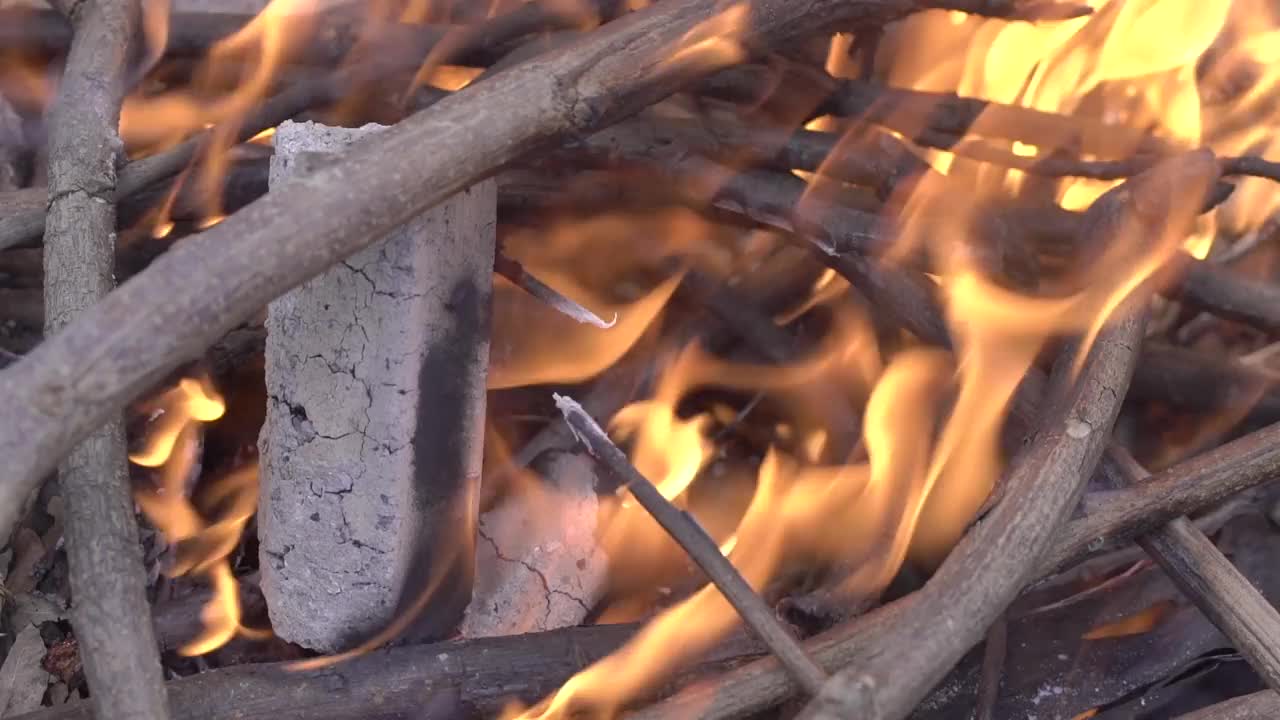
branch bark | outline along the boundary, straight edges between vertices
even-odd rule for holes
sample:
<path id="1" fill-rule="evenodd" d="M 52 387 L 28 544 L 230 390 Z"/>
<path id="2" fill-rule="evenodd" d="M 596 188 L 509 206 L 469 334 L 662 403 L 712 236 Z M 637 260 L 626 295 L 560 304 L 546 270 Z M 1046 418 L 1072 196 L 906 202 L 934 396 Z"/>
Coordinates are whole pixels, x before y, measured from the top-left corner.
<path id="1" fill-rule="evenodd" d="M 52 334 L 76 320 L 112 289 L 113 281 L 116 210 L 113 198 L 116 159 L 121 147 L 117 132 L 125 87 L 125 75 L 140 26 L 141 5 L 137 0 L 71 0 L 57 4 L 70 18 L 75 29 L 67 67 L 50 118 L 50 200 L 44 243 L 46 332 Z M 74 448 L 58 470 L 67 513 L 66 539 L 73 597 L 72 617 L 96 716 L 167 720 L 168 710 L 159 658 L 145 594 L 146 581 L 129 483 L 123 422 L 118 412 Z"/>
<path id="2" fill-rule="evenodd" d="M 0 536 L 13 530 L 20 501 L 65 452 L 164 372 L 193 357 L 270 300 L 381 237 L 398 224 L 530 150 L 616 122 L 733 60 L 728 54 L 674 53 L 690 29 L 716 15 L 721 5 L 713 0 L 675 0 L 651 6 L 605 26 L 563 51 L 538 57 L 472 85 L 371 140 L 357 144 L 304 180 L 255 203 L 197 237 L 183 241 L 72 324 L 0 374 L 0 406 L 8 411 L 0 429 L 0 452 L 10 469 L 0 489 Z M 747 48 L 758 48 L 844 22 L 884 22 L 921 8 L 911 0 L 816 0 L 806 3 L 766 0 L 754 3 L 740 40 Z"/>

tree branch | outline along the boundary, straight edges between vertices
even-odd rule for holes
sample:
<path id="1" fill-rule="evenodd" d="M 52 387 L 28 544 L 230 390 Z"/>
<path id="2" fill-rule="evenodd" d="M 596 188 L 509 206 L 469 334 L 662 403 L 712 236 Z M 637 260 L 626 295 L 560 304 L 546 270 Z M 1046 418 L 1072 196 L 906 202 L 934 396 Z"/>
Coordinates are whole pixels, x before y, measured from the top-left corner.
<path id="1" fill-rule="evenodd" d="M 45 330 L 49 335 L 75 321 L 111 290 L 113 283 L 116 212 L 113 196 L 116 157 L 122 146 L 116 132 L 125 89 L 125 74 L 140 26 L 141 5 L 137 0 L 69 0 L 57 6 L 71 17 L 75 30 L 66 71 L 50 116 L 50 201 L 44 243 Z M 161 668 L 145 592 L 146 580 L 130 488 L 123 422 L 118 413 L 74 448 L 58 471 L 66 508 L 66 536 L 73 600 L 73 624 L 97 716 L 162 720 L 169 718 Z"/>
<path id="2" fill-rule="evenodd" d="M 372 652 L 336 665 L 304 670 L 289 662 L 238 665 L 198 674 L 166 684 L 175 720 L 360 720 L 407 717 L 434 720 L 498 716 L 513 698 L 530 703 L 551 692 L 579 670 L 612 652 L 636 632 L 636 625 L 600 625 L 537 633 L 425 645 L 410 645 Z M 727 660 L 760 655 L 765 651 L 754 641 L 739 635 L 703 657 L 703 671 L 719 667 Z M 20 716 L 16 720 L 92 720 L 89 703 L 81 701 Z"/>

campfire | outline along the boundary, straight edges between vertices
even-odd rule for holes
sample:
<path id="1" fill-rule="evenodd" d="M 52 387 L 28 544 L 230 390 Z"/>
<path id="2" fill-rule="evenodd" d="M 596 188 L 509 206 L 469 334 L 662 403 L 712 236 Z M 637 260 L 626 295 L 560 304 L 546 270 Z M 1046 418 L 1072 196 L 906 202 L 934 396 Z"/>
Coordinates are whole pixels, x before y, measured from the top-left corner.
<path id="1" fill-rule="evenodd" d="M 0 0 L 0 609 L 0 717 L 45 718 L 783 718 L 824 719 L 1245 718 L 1280 716 L 1280 424 L 1280 274 L 1280 76 L 1272 71 L 1280 16 L 1255 0 L 372 0 Z"/>

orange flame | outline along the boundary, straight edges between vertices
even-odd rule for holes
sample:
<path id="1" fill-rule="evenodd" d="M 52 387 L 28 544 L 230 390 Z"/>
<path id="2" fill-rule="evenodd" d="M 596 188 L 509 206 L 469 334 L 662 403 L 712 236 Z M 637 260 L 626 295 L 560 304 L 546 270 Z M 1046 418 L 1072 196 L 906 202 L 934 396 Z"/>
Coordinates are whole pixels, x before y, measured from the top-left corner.
<path id="1" fill-rule="evenodd" d="M 219 648 L 238 634 L 261 638 L 264 633 L 242 626 L 237 585 L 227 559 L 237 546 L 243 529 L 255 512 L 257 495 L 257 464 L 250 464 L 214 481 L 203 503 L 217 513 L 211 523 L 188 497 L 186 485 L 193 467 L 198 461 L 196 435 L 199 423 L 215 422 L 225 411 L 224 401 L 206 380 L 187 377 L 158 399 L 161 413 L 141 450 L 129 456 L 135 465 L 160 469 L 160 487 L 139 489 L 134 496 L 143 513 L 177 551 L 169 572 L 171 576 L 201 575 L 213 585 L 214 595 L 201 614 L 205 630 L 178 650 L 185 655 L 200 655 Z"/>
<path id="2" fill-rule="evenodd" d="M 1175 608 L 1175 603 L 1169 599 L 1152 605 L 1134 614 L 1110 623 L 1103 624 L 1090 630 L 1081 637 L 1086 640 L 1096 640 L 1123 637 L 1144 634 L 1158 626 Z"/>

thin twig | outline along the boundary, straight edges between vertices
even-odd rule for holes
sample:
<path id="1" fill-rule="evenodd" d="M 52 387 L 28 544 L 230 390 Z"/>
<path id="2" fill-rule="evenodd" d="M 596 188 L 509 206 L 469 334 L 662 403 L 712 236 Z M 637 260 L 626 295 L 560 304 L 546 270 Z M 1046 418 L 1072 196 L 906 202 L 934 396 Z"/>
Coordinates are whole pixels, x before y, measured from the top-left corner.
<path id="1" fill-rule="evenodd" d="M 1110 492 L 1104 507 L 1067 525 L 1051 550 L 1040 559 L 1040 575 L 1047 576 L 1083 561 L 1100 551 L 1156 529 L 1175 518 L 1217 505 L 1235 495 L 1280 477 L 1280 422 L 1256 431 L 1206 452 L 1158 473 L 1148 480 L 1123 490 Z"/>
<path id="2" fill-rule="evenodd" d="M 772 611 L 723 554 L 715 542 L 692 516 L 673 505 L 629 461 L 626 456 L 609 438 L 603 429 L 573 399 L 556 394 L 554 399 L 566 422 L 595 458 L 619 480 L 645 509 L 689 555 L 707 575 L 747 624 L 770 649 L 801 687 L 812 695 L 822 688 L 827 675 L 805 652 L 798 641 L 782 627 Z"/>
<path id="3" fill-rule="evenodd" d="M 121 145 L 117 133 L 129 59 L 140 30 L 141 6 L 139 0 L 83 0 L 64 3 L 75 30 L 66 70 L 50 116 L 50 201 L 44 242 L 46 333 L 51 335 L 77 319 L 112 289 L 116 211 L 114 201 L 115 163 Z M 73 599 L 73 623 L 97 717 L 166 720 L 169 716 L 156 642 L 145 594 L 145 574 L 129 482 L 123 421 L 117 414 L 76 446 L 59 468 L 59 479 L 66 507 L 66 538 Z"/>
<path id="4" fill-rule="evenodd" d="M 1168 155 L 1174 148 L 1138 128 L 1073 117 L 941 92 L 929 92 L 890 87 L 854 79 L 836 79 L 814 68 L 799 68 L 787 67 L 786 72 L 804 73 L 799 81 L 825 90 L 826 101 L 817 112 L 870 122 L 900 132 L 911 140 L 924 128 L 940 137 L 966 138 L 976 131 L 983 137 L 1007 141 L 1019 141 L 1046 148 L 1069 147 L 1103 157 L 1127 157 L 1134 154 L 1160 156 Z M 794 79 L 780 78 L 777 70 L 760 66 L 749 66 L 720 73 L 698 86 L 701 92 L 737 103 L 760 103 L 774 88 L 792 83 Z M 974 128 L 980 117 L 980 127 Z"/>
<path id="5" fill-rule="evenodd" d="M 1138 542 L 1200 609 L 1234 644 L 1237 650 L 1248 659 L 1251 666 L 1273 689 L 1280 689 L 1280 614 L 1249 580 L 1242 574 L 1185 515 L 1174 519 L 1159 529 L 1139 538 Z M 1124 448 L 1113 446 L 1108 449 L 1104 466 L 1113 483 L 1122 487 L 1139 485 L 1151 476 Z"/>
<path id="6" fill-rule="evenodd" d="M 586 324 L 603 329 L 611 328 L 617 322 L 617 314 L 611 321 L 605 321 L 588 309 L 552 288 L 527 271 L 520 263 L 500 253 L 495 260 L 495 271 L 532 296 L 545 303 L 553 309 L 580 323 Z"/>

